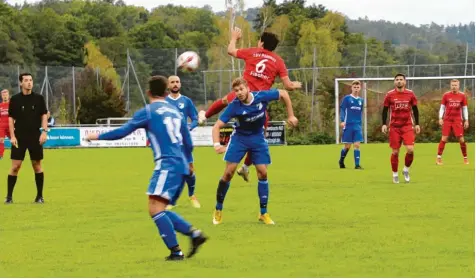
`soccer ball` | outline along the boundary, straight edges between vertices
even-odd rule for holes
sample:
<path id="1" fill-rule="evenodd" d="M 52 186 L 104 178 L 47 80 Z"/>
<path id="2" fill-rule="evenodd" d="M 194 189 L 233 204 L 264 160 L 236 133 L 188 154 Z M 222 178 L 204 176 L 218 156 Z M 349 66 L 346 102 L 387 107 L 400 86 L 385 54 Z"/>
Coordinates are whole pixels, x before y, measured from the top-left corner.
<path id="1" fill-rule="evenodd" d="M 187 51 L 183 53 L 177 58 L 177 67 L 183 71 L 188 72 L 192 72 L 198 69 L 198 68 L 200 64 L 200 58 L 198 54 L 196 52 L 192 51 Z"/>

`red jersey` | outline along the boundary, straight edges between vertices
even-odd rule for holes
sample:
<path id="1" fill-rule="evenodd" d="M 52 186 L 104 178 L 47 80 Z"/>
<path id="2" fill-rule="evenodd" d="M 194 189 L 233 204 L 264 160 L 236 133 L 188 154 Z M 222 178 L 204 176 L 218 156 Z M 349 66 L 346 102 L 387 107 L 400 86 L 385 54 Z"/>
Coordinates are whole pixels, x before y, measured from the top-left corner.
<path id="1" fill-rule="evenodd" d="M 412 107 L 417 105 L 417 101 L 416 97 L 413 92 L 413 91 L 406 89 L 402 92 L 398 92 L 395 88 L 387 93 L 384 102 L 384 106 L 390 108 L 390 126 L 397 127 L 401 127 L 411 125 L 413 124 L 412 113 Z"/>
<path id="2" fill-rule="evenodd" d="M 445 93 L 442 98 L 441 105 L 445 105 L 445 109 L 443 119 L 446 122 L 458 122 L 462 121 L 462 108 L 467 105 L 467 99 L 465 94 L 461 92 L 454 93 L 450 91 Z"/>
<path id="3" fill-rule="evenodd" d="M 3 102 L 1 103 L 0 104 L 0 126 L 8 126 L 9 124 L 9 113 L 8 115 L 9 107 L 9 102 Z"/>
<path id="4" fill-rule="evenodd" d="M 246 48 L 237 50 L 237 58 L 241 59 L 245 61 L 245 67 L 243 77 L 246 80 L 251 91 L 268 90 L 272 87 L 276 77 L 279 75 L 281 79 L 289 75 L 284 62 L 281 57 L 273 52 L 260 48 Z"/>

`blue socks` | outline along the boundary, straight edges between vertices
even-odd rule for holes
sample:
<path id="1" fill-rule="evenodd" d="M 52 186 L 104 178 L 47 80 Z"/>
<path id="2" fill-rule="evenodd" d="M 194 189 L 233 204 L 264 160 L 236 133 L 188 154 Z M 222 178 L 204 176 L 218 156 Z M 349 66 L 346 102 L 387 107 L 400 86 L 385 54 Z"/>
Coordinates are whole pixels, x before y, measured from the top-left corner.
<path id="1" fill-rule="evenodd" d="M 185 220 L 179 215 L 176 213 L 172 211 L 165 211 L 165 212 L 167 216 L 170 220 L 175 230 L 185 235 L 190 235 L 191 233 L 192 225 Z"/>
<path id="2" fill-rule="evenodd" d="M 341 151 L 341 155 L 340 160 L 339 162 L 343 163 L 346 156 L 349 150 L 350 149 L 345 149 L 344 147 Z"/>
<path id="3" fill-rule="evenodd" d="M 168 249 L 172 250 L 176 249 L 177 246 L 178 248 L 178 244 L 175 231 L 174 232 L 174 227 L 172 222 L 168 216 L 167 212 L 163 211 L 162 211 L 153 216 L 152 217 L 155 223 L 158 228 L 160 235 Z"/>
<path id="4" fill-rule="evenodd" d="M 360 149 L 354 149 L 354 156 L 355 164 L 356 168 L 358 166 L 360 166 Z"/>
<path id="5" fill-rule="evenodd" d="M 230 186 L 230 182 L 226 182 L 221 179 L 220 179 L 217 190 L 216 197 L 216 210 L 222 210 L 223 208 L 223 203 L 227 192 Z"/>
<path id="6" fill-rule="evenodd" d="M 171 250 L 173 254 L 182 255 L 182 253 L 178 243 L 175 231 L 177 231 L 183 234 L 194 238 L 200 235 L 200 231 L 193 228 L 191 224 L 189 223 L 176 213 L 171 211 L 163 211 L 158 213 L 152 217 L 167 248 Z"/>
<path id="7" fill-rule="evenodd" d="M 194 172 L 192 175 L 189 175 L 185 177 L 185 178 L 188 188 L 189 197 L 190 197 L 194 195 L 196 179 L 195 174 Z"/>
<path id="8" fill-rule="evenodd" d="M 258 192 L 260 203 L 260 210 L 261 214 L 263 214 L 267 213 L 267 207 L 269 195 L 269 186 L 267 178 L 266 180 L 259 180 L 258 185 Z"/>

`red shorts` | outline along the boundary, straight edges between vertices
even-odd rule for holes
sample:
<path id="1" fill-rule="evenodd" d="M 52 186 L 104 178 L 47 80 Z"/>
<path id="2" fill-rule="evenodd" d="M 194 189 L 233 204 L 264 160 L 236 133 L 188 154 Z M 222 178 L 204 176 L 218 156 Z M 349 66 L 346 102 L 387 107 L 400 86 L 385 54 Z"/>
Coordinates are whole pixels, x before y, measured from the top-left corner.
<path id="1" fill-rule="evenodd" d="M 459 122 L 444 122 L 444 123 L 442 127 L 442 135 L 445 136 L 450 136 L 451 132 L 452 130 L 455 137 L 462 137 L 464 133 L 463 123 Z"/>
<path id="2" fill-rule="evenodd" d="M 6 137 L 10 138 L 10 135 L 9 126 L 0 126 L 0 138 L 4 138 Z"/>
<path id="3" fill-rule="evenodd" d="M 389 143 L 391 148 L 393 149 L 397 149 L 401 147 L 403 141 L 404 146 L 405 145 L 414 145 L 415 139 L 415 134 L 413 128 L 413 126 L 407 125 L 409 126 L 397 127 L 390 127 L 389 132 Z"/>

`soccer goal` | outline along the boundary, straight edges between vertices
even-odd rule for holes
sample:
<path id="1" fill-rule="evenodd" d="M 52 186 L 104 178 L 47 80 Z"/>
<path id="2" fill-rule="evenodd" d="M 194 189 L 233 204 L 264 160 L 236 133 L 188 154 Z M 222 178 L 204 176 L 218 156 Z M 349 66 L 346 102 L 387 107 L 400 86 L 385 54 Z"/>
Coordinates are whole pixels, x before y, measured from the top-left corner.
<path id="1" fill-rule="evenodd" d="M 381 110 L 386 93 L 390 90 L 394 88 L 394 77 L 381 77 L 377 78 L 335 78 L 335 132 L 336 144 L 341 143 L 340 112 L 340 103 L 343 97 L 351 93 L 351 82 L 358 79 L 362 84 L 361 96 L 364 100 L 363 117 L 363 123 L 364 143 L 368 143 L 369 135 L 369 130 L 373 135 L 381 124 Z M 460 91 L 465 92 L 468 97 L 468 102 L 474 103 L 474 98 L 475 76 L 433 76 L 429 77 L 407 77 L 407 88 L 413 90 L 420 104 L 423 102 L 433 102 L 440 101 L 443 93 L 450 90 L 450 80 L 455 79 L 460 80 Z"/>

